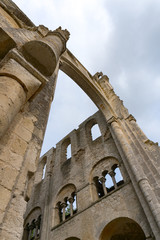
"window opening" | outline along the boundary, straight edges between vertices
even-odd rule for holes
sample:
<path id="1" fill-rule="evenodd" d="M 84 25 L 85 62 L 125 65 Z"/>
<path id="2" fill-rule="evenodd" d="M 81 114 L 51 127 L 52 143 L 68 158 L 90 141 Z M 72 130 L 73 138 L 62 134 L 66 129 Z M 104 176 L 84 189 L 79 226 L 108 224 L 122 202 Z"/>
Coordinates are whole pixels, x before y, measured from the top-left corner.
<path id="1" fill-rule="evenodd" d="M 77 199 L 76 194 L 74 194 L 73 199 L 73 213 L 74 215 L 77 211 Z"/>
<path id="2" fill-rule="evenodd" d="M 66 151 L 66 155 L 67 159 L 70 159 L 71 157 L 71 145 L 70 143 L 67 147 Z"/>
<path id="3" fill-rule="evenodd" d="M 46 170 L 46 163 L 43 168 L 42 180 L 43 179 L 45 178 Z"/>
<path id="4" fill-rule="evenodd" d="M 117 167 L 114 172 L 115 172 L 115 178 L 117 185 L 118 186 L 122 185 L 124 182 L 121 172 L 119 168 L 120 167 Z"/>
<path id="5" fill-rule="evenodd" d="M 63 222 L 64 221 L 75 214 L 77 211 L 76 196 L 75 192 L 74 192 L 69 196 L 71 197 L 66 197 L 63 202 L 59 202 L 58 201 L 57 206 L 59 213 L 59 218 L 60 222 Z"/>
<path id="6" fill-rule="evenodd" d="M 107 191 L 108 192 L 112 192 L 110 191 L 114 190 L 114 184 L 112 179 L 110 175 L 108 173 L 105 177 L 106 181 L 105 180 L 105 184 Z"/>
<path id="7" fill-rule="evenodd" d="M 95 124 L 91 129 L 92 142 L 93 141 L 97 139 L 97 138 L 101 136 L 101 134 L 98 124 Z"/>

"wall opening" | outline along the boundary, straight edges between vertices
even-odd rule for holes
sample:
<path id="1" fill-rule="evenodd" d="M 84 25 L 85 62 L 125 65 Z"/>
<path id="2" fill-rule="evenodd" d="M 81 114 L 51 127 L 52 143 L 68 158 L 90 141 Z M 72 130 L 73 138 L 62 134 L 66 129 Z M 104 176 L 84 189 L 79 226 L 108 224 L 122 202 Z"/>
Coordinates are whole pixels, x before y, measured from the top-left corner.
<path id="1" fill-rule="evenodd" d="M 133 220 L 125 217 L 120 217 L 122 218 L 118 218 L 112 221 L 108 224 L 106 226 L 103 230 L 99 239 L 100 240 L 145 240 L 146 238 L 144 233 L 140 225 Z"/>
<path id="2" fill-rule="evenodd" d="M 92 141 L 96 140 L 97 138 L 101 136 L 100 128 L 99 128 L 98 124 L 96 124 L 92 126 L 91 131 Z"/>
<path id="3" fill-rule="evenodd" d="M 70 159 L 72 155 L 71 154 L 71 143 L 67 146 L 66 153 L 66 158 L 69 159 Z"/>
<path id="4" fill-rule="evenodd" d="M 46 174 L 46 163 L 43 168 L 42 177 L 42 179 L 44 179 Z"/>

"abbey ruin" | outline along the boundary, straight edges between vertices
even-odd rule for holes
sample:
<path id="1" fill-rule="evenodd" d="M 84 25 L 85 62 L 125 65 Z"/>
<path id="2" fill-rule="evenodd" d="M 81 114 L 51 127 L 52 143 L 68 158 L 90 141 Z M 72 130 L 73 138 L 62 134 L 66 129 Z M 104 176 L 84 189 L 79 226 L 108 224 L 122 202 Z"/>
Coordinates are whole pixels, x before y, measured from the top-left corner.
<path id="1" fill-rule="evenodd" d="M 158 144 L 148 139 L 136 123 L 136 119 L 130 114 L 114 91 L 107 76 L 100 72 L 92 76 L 71 52 L 67 49 L 66 44 L 69 38 L 69 32 L 60 27 L 53 31 L 42 25 L 36 27 L 19 8 L 10 0 L 0 0 L 0 137 L 0 240 L 131 240 L 160 240 L 160 152 Z M 40 158 L 40 154 L 51 104 L 54 94 L 58 70 L 61 70 L 77 83 L 98 107 L 99 111 L 80 124 L 79 128 L 71 132 Z M 93 139 L 92 130 L 94 126 L 99 126 L 100 134 L 98 138 Z M 71 156 L 67 157 L 67 147 L 71 145 Z"/>

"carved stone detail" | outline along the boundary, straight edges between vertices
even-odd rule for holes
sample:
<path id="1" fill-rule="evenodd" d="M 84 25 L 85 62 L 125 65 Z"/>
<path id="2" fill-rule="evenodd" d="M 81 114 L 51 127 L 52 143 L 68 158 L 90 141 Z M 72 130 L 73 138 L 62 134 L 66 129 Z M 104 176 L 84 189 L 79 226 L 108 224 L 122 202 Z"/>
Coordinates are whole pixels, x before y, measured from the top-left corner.
<path id="1" fill-rule="evenodd" d="M 158 142 L 156 142 L 156 143 L 148 139 L 147 139 L 144 143 L 151 146 L 158 146 Z"/>
<path id="2" fill-rule="evenodd" d="M 111 125 L 113 122 L 117 122 L 117 118 L 113 116 L 107 121 L 107 124 Z"/>
<path id="3" fill-rule="evenodd" d="M 131 114 L 125 119 L 131 121 L 135 121 L 136 123 L 136 120 L 132 114 Z"/>

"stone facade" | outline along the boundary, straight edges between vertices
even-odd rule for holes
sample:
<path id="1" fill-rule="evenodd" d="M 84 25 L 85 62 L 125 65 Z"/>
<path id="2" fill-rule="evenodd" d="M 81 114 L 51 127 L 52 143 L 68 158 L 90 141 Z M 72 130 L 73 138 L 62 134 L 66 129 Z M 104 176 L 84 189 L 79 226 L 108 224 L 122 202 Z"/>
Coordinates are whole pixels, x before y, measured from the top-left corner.
<path id="1" fill-rule="evenodd" d="M 0 240 L 28 240 L 35 239 L 48 240 L 52 239 L 59 240 L 109 240 L 134 239 L 138 240 L 153 239 L 160 240 L 160 170 L 159 161 L 160 153 L 158 145 L 147 138 L 138 126 L 133 116 L 129 114 L 123 103 L 114 92 L 107 76 L 100 72 L 92 76 L 66 47 L 69 36 L 69 31 L 58 28 L 53 32 L 42 26 L 36 27 L 11 0 L 1 0 L 0 5 L 0 31 L 1 35 L 0 44 L 0 184 Z M 71 132 L 58 143 L 55 148 L 50 149 L 43 157 L 39 158 L 51 103 L 53 99 L 57 76 L 59 69 L 72 78 L 86 93 L 100 110 L 80 125 L 78 129 Z M 100 128 L 100 136 L 95 140 L 92 136 L 92 130 L 95 125 Z M 71 158 L 67 157 L 67 147 L 71 145 Z"/>

